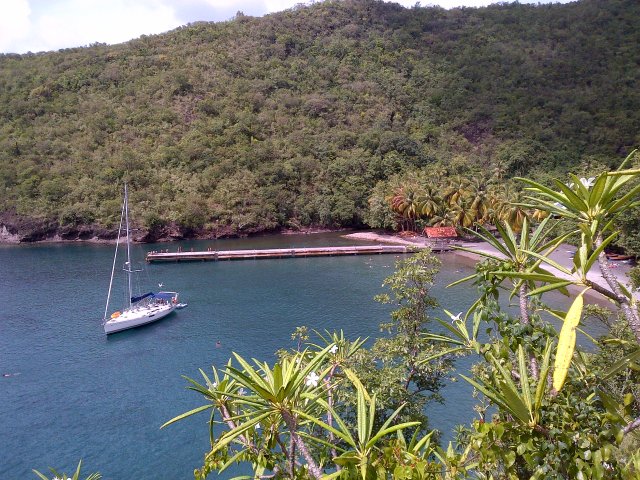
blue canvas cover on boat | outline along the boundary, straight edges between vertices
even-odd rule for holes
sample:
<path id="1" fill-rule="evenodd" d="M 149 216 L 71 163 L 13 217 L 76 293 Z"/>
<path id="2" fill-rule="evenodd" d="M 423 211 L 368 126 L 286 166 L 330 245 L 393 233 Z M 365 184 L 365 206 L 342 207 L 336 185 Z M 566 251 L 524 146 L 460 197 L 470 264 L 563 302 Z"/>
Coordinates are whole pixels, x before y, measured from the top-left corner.
<path id="1" fill-rule="evenodd" d="M 152 292 L 150 292 L 143 294 L 143 295 L 131 297 L 131 302 L 134 303 L 138 302 L 148 297 L 153 297 L 156 295 Z"/>
<path id="2" fill-rule="evenodd" d="M 155 294 L 154 293 L 154 297 L 162 299 L 167 301 L 171 301 L 173 297 L 173 295 L 172 293 L 168 293 L 163 292 Z"/>
<path id="3" fill-rule="evenodd" d="M 138 302 L 144 299 L 149 297 L 163 299 L 161 300 L 171 301 L 173 297 L 173 294 L 168 292 L 161 292 L 159 293 L 149 292 L 139 296 L 131 297 L 131 302 L 134 303 Z"/>

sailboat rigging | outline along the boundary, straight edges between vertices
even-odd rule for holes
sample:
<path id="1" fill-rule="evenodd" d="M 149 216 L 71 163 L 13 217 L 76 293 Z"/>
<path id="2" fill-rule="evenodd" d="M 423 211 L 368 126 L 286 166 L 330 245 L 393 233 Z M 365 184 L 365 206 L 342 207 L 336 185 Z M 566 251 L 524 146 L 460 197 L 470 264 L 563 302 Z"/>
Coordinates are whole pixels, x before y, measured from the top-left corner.
<path id="1" fill-rule="evenodd" d="M 126 183 L 124 189 L 124 198 L 119 226 L 105 311 L 103 319 L 104 331 L 108 334 L 136 327 L 160 320 L 177 309 L 185 305 L 178 303 L 178 292 L 150 292 L 140 295 L 134 296 L 132 290 L 132 275 L 140 271 L 132 268 L 131 260 L 128 197 L 128 191 Z M 108 317 L 110 300 L 121 237 L 124 225 L 126 236 L 126 261 L 123 268 L 127 278 L 128 298 L 127 304 L 122 310 L 114 312 Z"/>

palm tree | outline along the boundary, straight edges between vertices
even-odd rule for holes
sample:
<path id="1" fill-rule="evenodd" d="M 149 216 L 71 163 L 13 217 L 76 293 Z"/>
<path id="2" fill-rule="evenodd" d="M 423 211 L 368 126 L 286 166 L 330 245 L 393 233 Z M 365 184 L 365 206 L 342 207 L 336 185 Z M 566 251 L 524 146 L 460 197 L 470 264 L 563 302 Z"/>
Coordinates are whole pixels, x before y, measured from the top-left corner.
<path id="1" fill-rule="evenodd" d="M 192 388 L 205 396 L 209 403 L 176 417 L 163 425 L 163 427 L 192 415 L 210 409 L 222 411 L 223 423 L 229 428 L 217 439 L 213 439 L 213 415 L 211 419 L 211 450 L 207 456 L 213 458 L 217 455 L 227 459 L 229 444 L 240 445 L 244 456 L 252 459 L 257 478 L 267 468 L 272 469 L 276 466 L 265 450 L 270 451 L 277 447 L 287 459 L 286 473 L 289 478 L 297 478 L 296 467 L 300 467 L 299 455 L 304 459 L 308 473 L 314 480 L 323 477 L 321 468 L 313 457 L 305 441 L 302 432 L 307 416 L 317 417 L 323 413 L 318 410 L 318 399 L 325 394 L 324 385 L 320 381 L 327 372 L 317 372 L 334 345 L 330 345 L 318 352 L 310 353 L 306 350 L 282 359 L 271 368 L 268 364 L 254 360 L 254 366 L 234 352 L 239 368 L 229 362 L 221 379 L 217 374 L 215 383 L 205 377 L 207 386 L 190 379 Z M 259 448 L 252 436 L 257 437 L 255 433 L 257 428 L 264 428 Z M 227 414 L 220 408 L 222 404 L 227 410 Z M 230 465 L 226 461 L 222 471 Z M 228 403 L 220 404 L 222 398 Z"/>
<path id="2" fill-rule="evenodd" d="M 326 346 L 320 350 L 308 350 L 283 356 L 272 368 L 265 363 L 254 360 L 252 365 L 234 352 L 239 367 L 233 366 L 230 361 L 222 373 L 214 368 L 214 377 L 210 380 L 202 371 L 206 384 L 202 385 L 190 379 L 192 389 L 202 394 L 207 400 L 207 404 L 185 413 L 167 422 L 163 427 L 205 410 L 212 410 L 210 422 L 211 451 L 206 455 L 207 461 L 201 479 L 216 468 L 220 474 L 235 462 L 248 461 L 253 464 L 254 472 L 253 478 L 262 478 L 268 469 L 278 478 L 360 478 L 364 480 L 387 468 L 391 475 L 397 465 L 388 462 L 385 449 L 390 436 L 405 429 L 418 426 L 420 422 L 414 421 L 399 423 L 397 418 L 404 405 L 396 409 L 376 431 L 376 414 L 379 414 L 375 395 L 370 396 L 354 372 L 344 367 L 344 363 L 364 344 L 365 340 L 347 341 L 342 333 L 328 333 L 320 339 Z M 356 436 L 334 409 L 332 391 L 339 382 L 347 378 L 356 390 Z M 431 433 L 421 440 L 411 442 L 406 453 L 400 451 L 400 459 L 419 461 L 434 452 L 430 444 Z M 322 474 L 322 466 L 312 455 L 308 442 L 329 448 L 338 470 L 326 476 Z M 228 428 L 218 438 L 214 438 L 214 426 L 219 422 Z M 219 413 L 223 421 L 215 421 L 213 413 Z M 231 445 L 239 447 L 240 451 L 228 450 Z M 325 452 L 320 457 L 327 461 Z M 314 349 L 322 345 L 312 345 Z"/>
<path id="3" fill-rule="evenodd" d="M 49 468 L 49 469 L 53 475 L 52 480 L 57 480 L 55 479 L 64 480 L 80 480 L 80 473 L 82 461 L 80 461 L 73 475 L 69 476 L 63 473 L 58 473 L 54 468 Z M 85 480 L 99 480 L 103 477 L 98 473 L 93 473 L 87 476 Z M 32 470 L 40 479 L 44 480 L 48 480 L 48 477 L 36 470 Z"/>
<path id="4" fill-rule="evenodd" d="M 452 205 L 455 203 L 457 203 L 468 196 L 470 192 L 469 189 L 469 180 L 464 177 L 458 175 L 453 177 L 452 177 L 447 187 L 443 196 L 443 200 Z"/>
<path id="5" fill-rule="evenodd" d="M 542 222 L 544 219 L 549 217 L 550 213 L 549 212 L 542 209 L 538 209 L 536 208 L 532 210 L 531 217 L 534 220 L 538 222 Z"/>
<path id="6" fill-rule="evenodd" d="M 640 316 L 633 297 L 622 289 L 618 281 L 609 269 L 604 249 L 616 236 L 617 232 L 610 233 L 613 227 L 613 219 L 639 204 L 637 197 L 640 193 L 640 185 L 637 180 L 640 176 L 640 169 L 625 170 L 626 166 L 638 155 L 638 149 L 629 154 L 616 171 L 603 173 L 588 179 L 571 175 L 571 184 L 568 186 L 560 180 L 553 180 L 557 191 L 527 179 L 520 179 L 528 185 L 526 190 L 538 196 L 528 198 L 534 202 L 531 206 L 545 210 L 552 215 L 577 222 L 581 232 L 581 247 L 574 260 L 574 272 L 564 272 L 578 274 L 577 284 L 591 288 L 611 299 L 619 305 L 636 339 L 640 344 Z M 586 275 L 596 261 L 610 289 L 606 289 L 589 281 Z M 552 263 L 546 258 L 547 263 Z"/>
<path id="7" fill-rule="evenodd" d="M 415 221 L 421 213 L 421 190 L 415 185 L 404 185 L 397 188 L 393 194 L 389 199 L 391 208 L 402 220 L 402 230 L 409 229 L 415 230 Z"/>
<path id="8" fill-rule="evenodd" d="M 492 170 L 491 171 L 491 178 L 501 183 L 506 174 L 507 174 L 508 166 L 506 161 L 498 159 L 494 161 Z"/>
<path id="9" fill-rule="evenodd" d="M 517 239 L 515 230 L 507 223 L 501 225 L 500 221 L 496 223 L 499 238 L 494 237 L 486 228 L 480 226 L 476 235 L 493 247 L 497 253 L 486 253 L 460 247 L 460 249 L 473 252 L 494 261 L 496 266 L 492 274 L 501 281 L 507 278 L 511 278 L 513 287 L 512 294 L 519 296 L 520 317 L 523 324 L 530 325 L 531 299 L 528 295 L 537 288 L 533 279 L 522 279 L 523 274 L 544 275 L 549 275 L 549 272 L 541 268 L 539 255 L 548 255 L 557 248 L 570 234 L 549 240 L 547 237 L 551 229 L 545 229 L 550 219 L 546 219 L 537 227 L 533 233 L 529 233 L 529 222 L 526 216 L 522 219 L 521 234 Z M 534 378 L 538 379 L 538 367 L 533 352 L 530 356 L 531 362 L 530 366 Z M 571 281 L 565 281 L 559 284 L 558 288 L 565 288 Z M 472 275 L 463 279 L 457 283 L 473 279 L 476 275 Z"/>
<path id="10" fill-rule="evenodd" d="M 432 226 L 440 227 L 445 226 L 457 226 L 456 213 L 453 208 L 446 204 L 441 204 L 435 214 L 431 219 L 429 223 Z"/>
<path id="11" fill-rule="evenodd" d="M 453 204 L 450 206 L 451 217 L 454 222 L 454 226 L 459 227 L 469 228 L 474 225 L 476 218 L 476 211 L 469 200 L 461 200 Z"/>
<path id="12" fill-rule="evenodd" d="M 323 405 L 325 409 L 331 412 L 336 421 L 338 428 L 334 428 L 313 416 L 302 414 L 306 419 L 331 432 L 341 440 L 342 444 L 339 448 L 341 455 L 335 458 L 336 463 L 344 468 L 333 474 L 328 478 L 338 478 L 353 479 L 358 477 L 363 480 L 375 478 L 386 478 L 387 474 L 382 465 L 382 459 L 385 453 L 380 441 L 385 437 L 396 432 L 419 425 L 417 421 L 398 423 L 393 422 L 405 405 L 403 405 L 395 410 L 377 431 L 373 430 L 376 423 L 376 395 L 370 396 L 360 382 L 356 380 L 355 385 L 357 395 L 357 416 L 356 420 L 357 437 L 351 433 L 348 426 L 332 408 L 323 400 L 317 400 Z M 345 371 L 350 379 L 358 380 L 353 372 Z M 431 434 L 429 434 L 423 444 L 427 442 Z M 384 474 L 379 476 L 381 469 Z M 392 469 L 389 473 L 393 473 Z"/>
<path id="13" fill-rule="evenodd" d="M 509 225 L 515 233 L 521 233 L 525 219 L 529 218 L 529 210 L 521 203 L 525 200 L 522 192 L 517 191 L 507 186 L 497 193 L 496 197 L 496 202 L 494 210 L 494 222 L 503 222 Z"/>
<path id="14" fill-rule="evenodd" d="M 432 185 L 425 185 L 423 189 L 419 198 L 420 214 L 424 216 L 429 219 L 435 215 L 442 201 L 442 200 L 438 195 L 438 190 L 436 186 Z"/>
<path id="15" fill-rule="evenodd" d="M 470 208 L 474 213 L 474 221 L 481 224 L 486 223 L 490 217 L 492 202 L 492 198 L 488 187 L 488 182 L 484 179 L 474 179 L 470 182 L 469 189 L 469 194 Z"/>

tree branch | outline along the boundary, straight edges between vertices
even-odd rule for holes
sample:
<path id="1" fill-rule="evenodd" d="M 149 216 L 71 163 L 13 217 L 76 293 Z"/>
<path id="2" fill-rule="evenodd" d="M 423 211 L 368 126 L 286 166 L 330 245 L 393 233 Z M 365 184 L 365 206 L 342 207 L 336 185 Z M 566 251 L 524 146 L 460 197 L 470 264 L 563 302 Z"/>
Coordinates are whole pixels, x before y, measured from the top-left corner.
<path id="1" fill-rule="evenodd" d="M 223 420 L 232 431 L 236 426 L 235 421 L 231 420 L 231 416 L 229 411 L 225 403 L 219 403 L 219 409 L 222 415 Z M 258 453 L 258 449 L 252 441 L 242 433 L 238 438 L 251 452 L 257 455 Z"/>
<path id="2" fill-rule="evenodd" d="M 282 412 L 282 416 L 290 432 L 291 438 L 304 458 L 306 460 L 310 475 L 317 480 L 320 480 L 322 476 L 322 472 L 321 470 L 311 455 L 306 445 L 298 434 L 297 431 L 297 422 L 292 413 L 286 410 Z"/>
<path id="3" fill-rule="evenodd" d="M 598 263 L 603 277 L 611 289 L 611 293 L 615 296 L 614 300 L 618 303 L 638 343 L 640 344 L 640 318 L 637 311 L 634 306 L 626 296 L 622 292 L 617 280 L 611 271 L 607 262 L 606 255 L 603 250 L 598 257 Z M 602 243 L 602 236 L 598 235 L 593 243 L 597 249 Z M 596 287 L 594 290 L 599 291 Z M 608 295 L 610 299 L 612 297 Z"/>
<path id="4" fill-rule="evenodd" d="M 522 281 L 519 290 L 519 297 L 520 313 L 522 321 L 525 325 L 530 325 L 529 308 L 529 300 L 527 296 L 528 290 L 526 282 Z M 530 367 L 531 374 L 535 381 L 539 381 L 539 369 L 537 361 L 535 355 L 532 351 L 529 355 L 529 359 Z"/>
<path id="5" fill-rule="evenodd" d="M 640 417 L 638 417 L 623 428 L 623 432 L 625 435 L 640 427 Z"/>
<path id="6" fill-rule="evenodd" d="M 333 395 L 331 383 L 331 380 L 334 376 L 337 365 L 334 364 L 331 369 L 328 375 L 328 378 L 324 380 L 327 392 L 327 398 L 328 404 L 330 408 L 327 412 L 327 424 L 333 427 L 333 417 L 331 411 L 333 407 Z M 335 445 L 335 437 L 333 432 L 329 431 L 328 437 L 329 441 L 332 445 Z M 334 459 L 338 456 L 336 448 L 333 446 L 330 450 Z M 337 465 L 337 471 L 341 471 L 341 467 Z"/>

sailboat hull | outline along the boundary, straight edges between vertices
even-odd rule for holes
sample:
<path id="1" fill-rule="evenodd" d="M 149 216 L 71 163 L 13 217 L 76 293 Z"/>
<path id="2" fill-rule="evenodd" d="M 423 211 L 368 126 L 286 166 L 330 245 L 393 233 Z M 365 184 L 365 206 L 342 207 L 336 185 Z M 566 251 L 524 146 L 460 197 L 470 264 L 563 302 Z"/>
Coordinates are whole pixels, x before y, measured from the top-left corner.
<path id="1" fill-rule="evenodd" d="M 176 307 L 175 304 L 164 304 L 160 305 L 147 305 L 142 307 L 127 309 L 123 311 L 114 318 L 110 319 L 104 323 L 104 330 L 106 334 L 115 333 L 124 330 L 148 324 L 159 320 L 165 317 L 174 311 Z"/>

